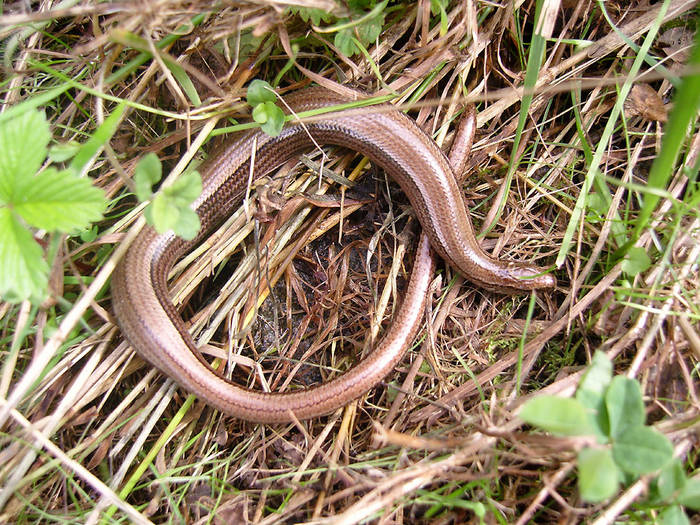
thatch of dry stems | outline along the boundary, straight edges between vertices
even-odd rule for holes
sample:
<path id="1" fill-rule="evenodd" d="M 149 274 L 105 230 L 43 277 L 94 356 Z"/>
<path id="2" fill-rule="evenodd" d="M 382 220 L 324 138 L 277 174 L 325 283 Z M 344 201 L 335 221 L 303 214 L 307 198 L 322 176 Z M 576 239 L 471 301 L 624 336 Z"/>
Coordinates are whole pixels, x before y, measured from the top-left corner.
<path id="1" fill-rule="evenodd" d="M 570 395 L 594 349 L 606 351 L 619 371 L 642 380 L 650 421 L 658 421 L 684 457 L 698 445 L 686 426 L 698 416 L 694 369 L 699 355 L 698 324 L 682 314 L 697 303 L 697 222 L 688 224 L 671 249 L 674 273 L 657 264 L 634 283 L 640 291 L 656 288 L 638 301 L 620 301 L 611 290 L 622 276 L 621 264 L 610 266 L 610 222 L 582 222 L 555 293 L 538 296 L 534 317 L 527 318 L 528 299 L 482 292 L 443 265 L 436 277 L 422 335 L 394 373 L 364 398 L 328 417 L 288 426 L 260 426 L 226 418 L 186 394 L 133 354 L 114 323 L 104 285 L 142 210 L 126 193 L 137 160 L 155 151 L 174 177 L 182 171 L 221 117 L 245 119 L 244 88 L 252 78 L 273 79 L 288 60 L 291 43 L 299 45 L 295 66 L 281 80 L 281 93 L 316 82 L 335 90 L 349 84 L 373 93 L 406 92 L 398 100 L 439 143 L 451 142 L 450 125 L 466 98 L 480 104 L 479 128 L 465 189 L 478 225 L 490 223 L 498 210 L 517 123 L 524 73 L 519 46 L 532 29 L 535 4 L 455 2 L 447 9 L 447 32 L 429 21 L 430 1 L 391 6 L 382 33 L 366 56 L 343 57 L 331 38 L 286 10 L 286 2 L 193 2 L 67 2 L 26 12 L 24 4 L 9 4 L 0 27 L 9 66 L 4 105 L 16 104 L 47 79 L 30 66 L 32 60 L 56 60 L 52 67 L 96 90 L 143 106 L 129 109 L 117 134 L 90 171 L 114 203 L 93 243 L 65 239 L 57 272 L 75 278 L 55 293 L 73 299 L 73 306 L 42 308 L 31 318 L 29 305 L 0 304 L 4 340 L 8 346 L 26 328 L 32 333 L 12 364 L 5 352 L 2 399 L 20 400 L 4 428 L 0 473 L 1 521 L 35 522 L 45 515 L 76 522 L 110 519 L 182 523 L 353 523 L 368 519 L 381 523 L 463 523 L 475 519 L 468 506 L 438 501 L 483 502 L 492 522 L 542 523 L 611 522 L 645 491 L 644 479 L 606 506 L 583 505 L 576 494 L 572 444 L 522 432 L 513 412 L 525 396 L 544 392 Z M 334 377 L 370 349 L 389 322 L 410 270 L 416 226 L 403 195 L 354 155 L 336 150 L 323 168 L 360 182 L 332 207 L 317 208 L 302 194 L 341 193 L 327 176 L 319 182 L 317 156 L 307 156 L 301 169 L 288 165 L 258 186 L 257 194 L 172 272 L 171 289 L 204 353 L 230 361 L 221 371 L 258 386 L 262 375 L 271 389 L 296 388 Z M 591 143 L 604 126 L 630 51 L 591 2 L 564 2 L 556 12 L 552 35 L 521 143 L 525 158 L 510 188 L 502 215 L 482 244 L 493 255 L 548 265 L 554 260 L 579 190 L 583 154 L 577 146 L 572 104 L 580 111 Z M 630 138 L 616 134 L 605 160 L 608 177 L 641 178 L 658 148 L 659 119 L 629 107 Z M 79 139 L 111 110 L 112 102 L 77 89 L 48 110 L 56 141 Z M 658 12 L 658 3 L 607 3 L 615 22 L 632 41 L 645 34 Z M 126 75 L 110 77 L 140 53 L 128 45 L 135 34 L 154 52 L 156 42 L 175 33 L 180 37 Z M 164 63 L 175 59 L 187 73 L 204 103 L 195 108 Z M 675 1 L 665 17 L 681 27 L 694 2 Z M 656 77 L 652 91 L 667 99 L 672 86 Z M 623 207 L 636 205 L 621 185 L 613 197 Z M 688 182 L 679 173 L 668 192 L 681 195 Z M 31 361 L 52 363 L 44 374 L 32 376 Z M 579 51 L 568 41 L 585 35 L 591 45 Z M 686 155 L 696 159 L 700 140 L 692 136 Z M 309 1 L 307 5 L 344 12 L 335 4 Z M 670 200 L 660 205 L 659 222 L 672 205 Z M 421 99 L 407 101 L 422 82 Z M 648 246 L 655 240 L 646 233 L 639 245 Z"/>

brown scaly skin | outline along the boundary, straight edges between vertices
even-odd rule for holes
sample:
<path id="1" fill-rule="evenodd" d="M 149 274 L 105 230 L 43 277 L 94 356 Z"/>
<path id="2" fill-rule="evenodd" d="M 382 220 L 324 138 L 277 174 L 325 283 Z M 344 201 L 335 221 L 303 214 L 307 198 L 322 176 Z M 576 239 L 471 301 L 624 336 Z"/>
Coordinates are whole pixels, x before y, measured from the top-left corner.
<path id="1" fill-rule="evenodd" d="M 449 161 L 435 143 L 407 115 L 383 105 L 381 111 L 362 113 L 329 113 L 319 120 L 307 124 L 289 123 L 278 137 L 272 138 L 257 130 L 246 133 L 219 150 L 199 170 L 203 180 L 203 193 L 193 205 L 201 220 L 202 228 L 197 238 L 189 243 L 179 239 L 172 232 L 160 235 L 148 226 L 142 231 L 115 270 L 112 287 L 114 309 L 122 331 L 139 354 L 201 400 L 229 415 L 256 422 L 277 423 L 309 418 L 329 413 L 364 394 L 388 374 L 401 359 L 418 331 L 434 266 L 430 246 L 467 279 L 487 289 L 510 294 L 555 287 L 555 278 L 530 265 L 494 259 L 483 251 L 477 241 L 451 163 L 460 171 L 471 147 L 474 123 L 473 113 L 466 120 L 466 146 L 459 138 Z M 289 393 L 267 393 L 252 391 L 234 384 L 216 373 L 199 353 L 179 314 L 169 299 L 166 278 L 174 262 L 207 235 L 239 204 L 248 181 L 252 146 L 256 144 L 254 179 L 263 176 L 296 155 L 315 147 L 308 134 L 319 144 L 345 146 L 364 154 L 381 167 L 401 186 L 414 208 L 423 229 L 410 282 L 401 305 L 386 336 L 357 366 L 332 381 L 306 390 Z M 341 104 L 349 100 L 322 88 L 309 88 L 284 98 L 295 113 Z"/>

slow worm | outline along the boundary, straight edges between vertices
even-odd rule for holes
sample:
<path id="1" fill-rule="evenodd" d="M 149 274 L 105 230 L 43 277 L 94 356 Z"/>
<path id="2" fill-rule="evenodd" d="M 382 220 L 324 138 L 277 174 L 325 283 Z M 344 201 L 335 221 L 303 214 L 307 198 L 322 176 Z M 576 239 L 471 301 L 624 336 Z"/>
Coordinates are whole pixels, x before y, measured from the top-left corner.
<path id="1" fill-rule="evenodd" d="M 139 354 L 201 400 L 227 414 L 255 422 L 272 423 L 309 418 L 329 413 L 365 393 L 393 369 L 417 333 L 434 267 L 430 246 L 467 279 L 484 288 L 505 293 L 516 293 L 555 287 L 555 279 L 535 266 L 492 258 L 481 249 L 475 236 L 459 185 L 448 160 L 433 140 L 422 131 L 411 118 L 389 106 L 382 106 L 379 111 L 364 113 L 334 112 L 307 124 L 289 123 L 278 137 L 272 138 L 258 130 L 251 131 L 228 143 L 199 168 L 203 183 L 202 195 L 192 204 L 201 219 L 202 229 L 193 241 L 185 242 L 170 232 L 161 235 L 148 226 L 139 235 L 115 270 L 112 282 L 113 305 L 121 330 Z M 304 390 L 281 393 L 266 393 L 243 388 L 218 375 L 199 353 L 182 319 L 169 298 L 166 277 L 175 261 L 209 234 L 240 202 L 248 180 L 252 148 L 255 143 L 254 179 L 263 176 L 301 152 L 315 147 L 310 135 L 317 144 L 343 146 L 364 154 L 397 182 L 409 198 L 424 232 L 419 241 L 412 277 L 400 308 L 386 335 L 371 353 L 345 374 L 327 383 Z M 345 103 L 347 99 L 322 88 L 309 88 L 284 98 L 294 113 Z"/>

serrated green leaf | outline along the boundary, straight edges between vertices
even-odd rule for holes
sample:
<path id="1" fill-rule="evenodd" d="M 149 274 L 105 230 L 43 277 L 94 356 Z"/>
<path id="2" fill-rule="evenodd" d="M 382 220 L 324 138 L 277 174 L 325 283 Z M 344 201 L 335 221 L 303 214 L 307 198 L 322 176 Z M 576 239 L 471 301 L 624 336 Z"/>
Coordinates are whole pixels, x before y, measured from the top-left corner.
<path id="1" fill-rule="evenodd" d="M 78 177 L 68 170 L 58 171 L 53 168 L 49 168 L 42 173 L 23 180 L 13 205 L 14 209 L 26 222 L 35 227 L 49 231 L 68 232 L 87 228 L 91 223 L 100 219 L 107 204 L 103 191 L 95 187 L 89 178 Z"/>
<path id="2" fill-rule="evenodd" d="M 318 26 L 322 21 L 328 23 L 335 17 L 331 14 L 322 9 L 307 7 L 289 7 L 290 12 L 297 12 L 301 19 L 307 22 L 311 20 L 312 24 Z"/>
<path id="3" fill-rule="evenodd" d="M 229 44 L 232 48 L 238 45 L 239 49 L 239 62 L 241 63 L 252 57 L 259 59 L 260 58 L 259 51 L 267 36 L 264 32 L 258 35 L 256 31 L 254 35 L 253 28 L 242 30 L 235 38 L 231 36 Z"/>
<path id="4" fill-rule="evenodd" d="M 360 52 L 360 51 L 355 44 L 353 39 L 354 35 L 351 29 L 344 29 L 336 32 L 334 39 L 334 44 L 342 54 L 347 57 L 351 57 L 355 54 Z"/>
<path id="5" fill-rule="evenodd" d="M 675 459 L 664 467 L 660 473 L 656 482 L 656 486 L 659 498 L 662 501 L 670 502 L 674 493 L 678 492 L 685 486 L 687 479 L 680 463 L 677 459 Z"/>
<path id="6" fill-rule="evenodd" d="M 270 102 L 265 103 L 266 109 L 267 120 L 261 127 L 262 130 L 271 137 L 275 137 L 279 135 L 284 125 L 285 117 L 282 109 Z"/>
<path id="7" fill-rule="evenodd" d="M 27 111 L 10 120 L 4 121 L 0 126 L 0 204 L 13 202 L 19 181 L 33 175 L 38 171 L 46 157 L 48 144 L 51 137 L 48 123 L 42 111 Z"/>
<path id="8" fill-rule="evenodd" d="M 645 250 L 640 247 L 633 247 L 628 250 L 622 263 L 622 271 L 629 276 L 635 276 L 649 268 L 651 261 Z"/>
<path id="9" fill-rule="evenodd" d="M 374 43 L 380 34 L 384 24 L 384 15 L 383 13 L 357 26 L 357 34 L 360 41 L 365 45 L 369 45 Z"/>
<path id="10" fill-rule="evenodd" d="M 609 448 L 583 448 L 578 455 L 578 467 L 579 477 L 578 482 L 580 494 L 583 500 L 591 503 L 595 503 L 603 501 L 613 496 L 617 491 L 619 486 L 618 471 Z"/>
<path id="11" fill-rule="evenodd" d="M 121 102 L 114 110 L 95 131 L 91 137 L 82 145 L 70 164 L 70 168 L 76 173 L 81 173 L 86 166 L 102 147 L 112 138 L 118 127 L 125 108 L 125 104 Z"/>
<path id="12" fill-rule="evenodd" d="M 254 79 L 248 87 L 247 94 L 247 103 L 253 107 L 265 102 L 276 102 L 276 96 L 274 91 L 268 82 L 258 79 Z"/>
<path id="13" fill-rule="evenodd" d="M 687 480 L 682 490 L 678 496 L 677 501 L 684 506 L 700 512 L 700 477 L 696 477 Z"/>
<path id="14" fill-rule="evenodd" d="M 575 435 L 589 435 L 593 433 L 586 410 L 580 402 L 574 399 L 551 396 L 541 396 L 531 400 L 524 404 L 518 415 L 524 421 L 555 434 L 568 436 Z"/>
<path id="15" fill-rule="evenodd" d="M 8 208 L 0 208 L 0 269 L 0 296 L 10 302 L 19 302 L 30 298 L 34 302 L 40 302 L 45 298 L 47 291 L 49 267 L 43 257 L 42 249 L 29 232 L 16 218 Z"/>
<path id="16" fill-rule="evenodd" d="M 610 426 L 610 435 L 614 438 L 626 432 L 629 427 L 635 429 L 644 424 L 646 418 L 644 408 L 641 390 L 638 381 L 622 376 L 616 376 L 612 381 L 605 395 L 606 403 Z"/>
<path id="17" fill-rule="evenodd" d="M 640 426 L 636 428 L 627 427 L 626 431 L 617 437 L 613 443 L 613 457 L 620 468 L 632 474 L 641 475 L 656 471 L 666 465 L 672 459 L 673 448 L 668 438 L 653 428 L 646 426 Z"/>
<path id="18" fill-rule="evenodd" d="M 144 202 L 151 198 L 152 192 L 152 187 L 155 183 L 159 182 L 162 176 L 162 166 L 158 156 L 154 153 L 149 153 L 140 159 L 135 168 L 134 174 L 135 192 L 137 197 L 140 202 Z"/>
<path id="19" fill-rule="evenodd" d="M 690 525 L 690 522 L 687 516 L 681 507 L 676 504 L 665 509 L 659 514 L 657 522 L 661 525 Z"/>

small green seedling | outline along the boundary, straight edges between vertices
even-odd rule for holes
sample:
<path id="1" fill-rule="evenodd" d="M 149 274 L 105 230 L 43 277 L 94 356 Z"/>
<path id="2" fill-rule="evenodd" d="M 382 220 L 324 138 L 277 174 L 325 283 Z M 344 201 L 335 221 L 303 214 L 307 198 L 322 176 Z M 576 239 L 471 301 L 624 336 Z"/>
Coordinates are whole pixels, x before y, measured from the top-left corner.
<path id="1" fill-rule="evenodd" d="M 35 109 L 17 112 L 15 116 L 0 123 L 0 269 L 0 297 L 11 302 L 29 300 L 38 304 L 48 296 L 49 262 L 53 257 L 61 236 L 37 236 L 48 241 L 48 257 L 43 246 L 38 243 L 36 233 L 81 234 L 102 217 L 107 204 L 103 191 L 94 186 L 91 179 L 82 175 L 98 151 L 114 134 L 125 106 L 118 106 L 113 112 L 84 144 L 57 150 L 52 157 L 63 161 L 72 160 L 66 169 L 45 164 L 51 135 L 48 122 L 43 112 Z"/>
<path id="2" fill-rule="evenodd" d="M 322 21 L 327 23 L 335 20 L 334 25 L 314 28 L 319 32 L 334 34 L 334 44 L 340 53 L 348 57 L 362 53 L 364 48 L 374 43 L 381 33 L 384 26 L 386 10 L 388 1 L 376 2 L 376 0 L 352 0 L 346 3 L 350 14 L 346 17 L 337 18 L 332 14 L 316 8 L 295 7 L 289 8 L 291 12 L 297 13 L 303 20 L 312 22 L 317 27 Z M 436 0 L 431 0 L 431 9 L 432 13 L 439 12 L 444 2 Z M 441 22 L 441 29 L 446 25 Z"/>
<path id="3" fill-rule="evenodd" d="M 597 351 L 589 368 L 583 376 L 574 398 L 543 396 L 535 398 L 524 404 L 518 415 L 524 421 L 556 435 L 584 437 L 577 459 L 579 492 L 583 500 L 593 503 L 604 501 L 616 494 L 621 483 L 629 484 L 642 475 L 657 474 L 652 484 L 652 497 L 649 503 L 662 508 L 660 516 L 667 516 L 661 523 L 689 523 L 682 507 L 700 510 L 700 478 L 687 478 L 678 460 L 673 459 L 673 446 L 665 435 L 645 423 L 646 418 L 641 389 L 638 381 L 622 376 L 612 376 L 612 364 L 605 354 Z"/>
<path id="4" fill-rule="evenodd" d="M 163 188 L 154 195 L 151 187 L 162 178 L 162 168 L 160 160 L 154 153 L 149 153 L 140 160 L 135 169 L 134 177 L 136 197 L 142 202 L 151 201 L 144 212 L 147 221 L 160 233 L 172 230 L 179 236 L 186 240 L 191 240 L 195 238 L 200 228 L 200 220 L 195 211 L 191 208 L 191 203 L 202 193 L 202 183 L 200 175 L 195 171 L 188 172 L 179 177 L 172 185 Z"/>
<path id="5" fill-rule="evenodd" d="M 255 79 L 249 84 L 247 95 L 247 100 L 253 109 L 252 114 L 254 120 L 261 125 L 261 129 L 267 134 L 273 137 L 278 136 L 282 129 L 285 121 L 285 116 L 281 108 L 276 105 L 276 94 L 270 85 L 263 80 Z"/>

